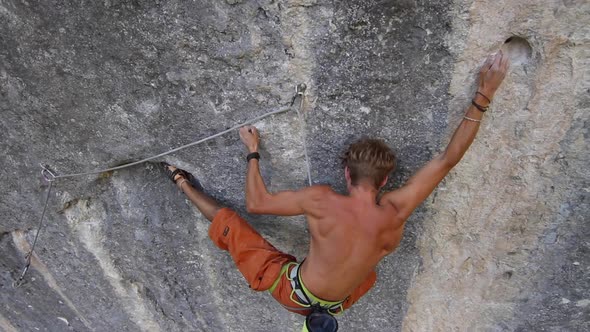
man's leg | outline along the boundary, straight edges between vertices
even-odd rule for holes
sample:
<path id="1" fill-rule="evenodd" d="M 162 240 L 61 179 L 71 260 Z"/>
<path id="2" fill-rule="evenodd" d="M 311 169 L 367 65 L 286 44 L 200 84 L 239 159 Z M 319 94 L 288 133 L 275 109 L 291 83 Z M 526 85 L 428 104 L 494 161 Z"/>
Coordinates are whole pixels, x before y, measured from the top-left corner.
<path id="1" fill-rule="evenodd" d="M 293 256 L 280 252 L 259 234 L 242 218 L 234 211 L 228 208 L 223 208 L 213 199 L 191 185 L 186 175 L 177 174 L 174 178 L 178 187 L 182 189 L 191 201 L 212 224 L 209 228 L 209 238 L 221 249 L 228 251 L 240 271 L 247 281 L 251 289 L 260 291 L 269 289 L 278 277 L 283 265 L 297 259 Z M 176 167 L 168 165 L 168 169 L 171 173 L 176 170 Z"/>
<path id="2" fill-rule="evenodd" d="M 193 187 L 191 183 L 181 175 L 177 174 L 174 179 L 177 185 L 185 194 L 189 199 L 208 220 L 212 222 L 214 218 L 218 211 L 222 208 L 214 199 Z M 176 170 L 176 167 L 172 166 L 167 166 L 170 171 Z"/>

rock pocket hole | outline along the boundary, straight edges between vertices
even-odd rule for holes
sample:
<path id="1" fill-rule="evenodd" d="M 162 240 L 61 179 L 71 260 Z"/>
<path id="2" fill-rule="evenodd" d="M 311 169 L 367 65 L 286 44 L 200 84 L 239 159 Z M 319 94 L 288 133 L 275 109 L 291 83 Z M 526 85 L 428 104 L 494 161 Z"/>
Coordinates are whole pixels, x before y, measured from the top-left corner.
<path id="1" fill-rule="evenodd" d="M 530 59 L 532 55 L 532 47 L 526 39 L 516 36 L 512 36 L 506 40 L 504 44 L 501 48 L 503 52 L 509 56 L 512 65 L 518 65 L 527 63 Z"/>

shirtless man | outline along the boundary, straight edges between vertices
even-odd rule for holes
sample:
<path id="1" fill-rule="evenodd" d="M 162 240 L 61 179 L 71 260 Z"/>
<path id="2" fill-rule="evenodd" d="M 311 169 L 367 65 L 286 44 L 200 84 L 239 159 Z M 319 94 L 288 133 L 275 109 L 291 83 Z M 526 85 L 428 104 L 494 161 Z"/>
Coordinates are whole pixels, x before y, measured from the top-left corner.
<path id="1" fill-rule="evenodd" d="M 164 163 L 169 176 L 211 223 L 209 234 L 214 243 L 222 249 L 227 250 L 253 290 L 269 290 L 274 298 L 288 310 L 307 316 L 309 325 L 312 312 L 337 313 L 349 307 L 372 287 L 376 279 L 375 267 L 382 258 L 394 251 L 400 242 L 405 222 L 410 215 L 433 191 L 438 184 L 460 160 L 475 138 L 483 115 L 506 74 L 509 62 L 508 57 L 500 51 L 487 59 L 480 71 L 478 89 L 471 104 L 446 149 L 423 167 L 400 188 L 384 194 L 378 199 L 379 190 L 386 184 L 389 173 L 395 168 L 395 156 L 382 140 L 366 139 L 350 145 L 343 159 L 345 177 L 349 194 L 344 196 L 335 192 L 328 186 L 316 185 L 296 191 L 284 191 L 272 194 L 268 192 L 259 170 L 259 134 L 254 126 L 240 128 L 240 138 L 249 151 L 246 184 L 246 206 L 249 213 L 286 216 L 305 215 L 308 222 L 311 239 L 308 257 L 300 264 L 293 256 L 278 251 L 232 210 L 220 207 L 213 199 L 191 185 L 191 174 Z"/>

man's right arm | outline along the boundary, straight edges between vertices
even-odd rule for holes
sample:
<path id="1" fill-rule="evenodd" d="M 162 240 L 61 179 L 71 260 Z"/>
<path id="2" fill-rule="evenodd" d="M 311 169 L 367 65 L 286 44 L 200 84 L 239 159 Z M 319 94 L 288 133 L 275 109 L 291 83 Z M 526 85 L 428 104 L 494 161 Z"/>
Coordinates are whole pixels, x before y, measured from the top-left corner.
<path id="1" fill-rule="evenodd" d="M 323 186 L 314 186 L 308 187 L 295 191 L 288 190 L 275 193 L 269 193 L 260 172 L 258 159 L 251 159 L 248 163 L 248 167 L 246 177 L 246 208 L 249 213 L 278 215 L 283 216 L 291 216 L 300 215 L 306 213 L 312 213 L 316 209 L 317 201 L 323 197 L 329 189 Z M 258 152 L 259 136 L 258 130 L 253 126 L 245 126 L 240 129 L 240 138 L 250 153 Z"/>
<path id="2" fill-rule="evenodd" d="M 405 185 L 399 189 L 386 194 L 383 198 L 393 204 L 399 212 L 399 216 L 405 220 L 413 211 L 419 205 L 433 192 L 436 187 L 449 172 L 461 159 L 472 143 L 479 129 L 479 125 L 484 113 L 472 104 L 467 110 L 465 115 L 444 152 L 429 162 L 407 181 Z M 502 82 L 506 74 L 509 62 L 508 56 L 499 51 L 496 55 L 488 57 L 480 72 L 480 80 L 477 94 L 474 99 L 476 104 L 486 107 L 494 96 L 495 92 Z"/>

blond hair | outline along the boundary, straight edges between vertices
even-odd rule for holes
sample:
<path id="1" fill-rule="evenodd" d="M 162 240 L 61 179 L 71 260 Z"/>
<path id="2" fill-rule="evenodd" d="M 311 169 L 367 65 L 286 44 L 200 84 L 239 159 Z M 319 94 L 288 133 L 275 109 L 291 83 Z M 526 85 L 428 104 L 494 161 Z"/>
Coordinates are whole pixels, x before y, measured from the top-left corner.
<path id="1" fill-rule="evenodd" d="M 384 179 L 393 171 L 396 165 L 396 158 L 394 153 L 384 141 L 380 139 L 373 139 L 365 138 L 351 144 L 344 154 L 342 158 L 343 165 L 348 167 L 350 172 L 351 182 L 353 186 L 358 184 L 360 180 L 368 180 L 375 188 L 379 188 Z"/>

